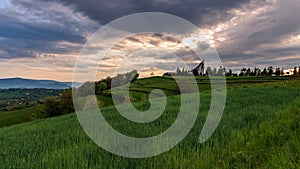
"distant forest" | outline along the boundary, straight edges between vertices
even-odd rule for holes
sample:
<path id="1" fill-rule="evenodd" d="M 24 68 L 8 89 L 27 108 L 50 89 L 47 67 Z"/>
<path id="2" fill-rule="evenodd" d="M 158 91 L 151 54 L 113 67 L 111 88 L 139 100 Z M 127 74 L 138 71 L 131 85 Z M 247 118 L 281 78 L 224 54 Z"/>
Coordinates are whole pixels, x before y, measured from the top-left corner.
<path id="1" fill-rule="evenodd" d="M 293 71 L 290 72 L 290 71 L 285 72 L 283 68 L 278 68 L 280 67 L 274 68 L 271 65 L 270 67 L 261 69 L 256 67 L 254 69 L 248 68 L 242 68 L 239 73 L 234 73 L 232 70 L 232 69 L 227 70 L 225 67 L 221 67 L 221 65 L 218 69 L 216 68 L 207 67 L 204 75 L 203 76 L 249 76 L 282 76 L 289 75 L 300 76 L 300 66 L 298 67 L 294 67 Z M 188 69 L 181 68 L 177 68 L 175 72 L 174 73 L 170 73 L 170 72 L 164 74 L 164 76 L 179 75 L 191 75 L 188 70 Z"/>

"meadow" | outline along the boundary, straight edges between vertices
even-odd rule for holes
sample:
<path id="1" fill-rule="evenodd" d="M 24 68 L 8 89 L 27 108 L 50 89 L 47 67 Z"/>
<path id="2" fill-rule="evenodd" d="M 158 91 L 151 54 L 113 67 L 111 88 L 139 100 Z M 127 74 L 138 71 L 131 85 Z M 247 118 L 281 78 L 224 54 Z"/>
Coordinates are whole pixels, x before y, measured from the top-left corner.
<path id="1" fill-rule="evenodd" d="M 13 125 L 16 124 L 32 121 L 42 118 L 44 118 L 46 117 L 44 113 L 43 112 L 43 105 L 37 105 L 32 107 L 31 107 L 13 111 L 3 112 L 0 113 L 0 127 Z"/>
<path id="2" fill-rule="evenodd" d="M 210 94 L 208 79 L 197 79 L 199 86 L 203 86 L 201 90 L 201 107 L 195 125 L 185 139 L 171 150 L 157 156 L 143 159 L 134 159 L 117 156 L 106 151 L 96 145 L 85 133 L 82 129 L 75 114 L 72 114 L 0 128 L 0 168 L 103 168 L 220 168 L 300 168 L 300 80 L 285 77 L 247 78 L 239 78 L 233 77 L 228 79 L 227 102 L 220 124 L 210 139 L 202 144 L 197 141 L 210 105 Z M 148 124 L 138 124 L 127 120 L 118 113 L 114 107 L 108 105 L 101 110 L 110 125 L 120 132 L 132 137 L 147 137 L 155 135 L 165 130 L 172 125 L 176 118 L 180 104 L 180 96 L 176 94 L 176 90 L 172 84 L 158 83 L 163 79 L 155 78 L 137 81 L 130 87 L 143 99 L 142 93 L 147 94 L 150 89 L 163 87 L 170 93 L 166 110 L 157 120 Z M 141 110 L 149 108 L 149 103 L 145 100 L 134 103 L 135 107 Z"/>

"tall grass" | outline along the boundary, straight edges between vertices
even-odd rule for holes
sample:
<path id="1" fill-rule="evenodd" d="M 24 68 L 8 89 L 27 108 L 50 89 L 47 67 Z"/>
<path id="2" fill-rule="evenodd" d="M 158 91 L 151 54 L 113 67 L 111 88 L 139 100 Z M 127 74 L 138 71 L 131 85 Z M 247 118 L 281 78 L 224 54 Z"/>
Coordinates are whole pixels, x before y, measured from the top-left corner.
<path id="1" fill-rule="evenodd" d="M 227 104 L 221 122 L 213 135 L 207 142 L 200 144 L 198 138 L 210 105 L 210 95 L 209 91 L 201 93 L 201 106 L 196 123 L 191 131 L 183 141 L 168 152 L 154 157 L 142 159 L 132 159 L 114 155 L 100 148 L 87 137 L 74 114 L 7 127 L 0 128 L 0 168 L 125 168 L 242 168 L 299 168 L 300 158 L 299 130 L 300 110 L 300 90 L 299 85 L 290 85 L 248 86 L 228 89 Z M 178 96 L 169 96 L 167 108 L 163 115 L 155 121 L 146 125 L 139 124 L 128 121 L 117 113 L 114 107 L 104 108 L 102 112 L 109 123 L 117 130 L 127 135 L 137 137 L 147 137 L 158 134 L 170 127 L 176 118 L 180 99 Z M 142 110 L 149 106 L 147 102 L 138 102 L 135 106 Z"/>

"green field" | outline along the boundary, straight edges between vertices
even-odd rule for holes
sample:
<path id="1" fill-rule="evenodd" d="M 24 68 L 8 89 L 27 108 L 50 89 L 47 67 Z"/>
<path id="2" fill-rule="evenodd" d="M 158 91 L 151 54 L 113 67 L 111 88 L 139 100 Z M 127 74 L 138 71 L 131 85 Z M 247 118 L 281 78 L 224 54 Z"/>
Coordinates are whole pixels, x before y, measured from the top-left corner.
<path id="1" fill-rule="evenodd" d="M 260 168 L 300 168 L 300 80 L 286 77 L 244 78 L 233 78 L 228 78 L 227 102 L 221 122 L 213 135 L 209 140 L 202 144 L 197 141 L 210 105 L 209 79 L 197 79 L 201 92 L 201 106 L 196 123 L 186 138 L 179 144 L 169 151 L 158 156 L 142 159 L 132 159 L 114 155 L 104 150 L 91 141 L 81 128 L 75 114 L 68 115 L 0 128 L 0 168 L 131 168 Z M 147 79 L 140 79 L 131 85 L 131 90 L 141 98 L 152 89 L 159 88 L 169 91 L 168 103 L 167 108 L 161 117 L 148 124 L 138 124 L 127 120 L 118 113 L 114 107 L 104 107 L 102 112 L 107 120 L 116 130 L 129 136 L 140 137 L 147 137 L 155 135 L 169 128 L 177 117 L 180 99 L 171 79 L 154 77 Z M 137 108 L 141 110 L 147 109 L 149 105 L 147 101 L 134 103 Z M 105 100 L 104 96 L 99 96 L 101 100 Z M 110 99 L 103 102 L 110 103 Z"/>
<path id="2" fill-rule="evenodd" d="M 167 96 L 175 95 L 179 94 L 175 80 L 171 77 L 152 77 L 146 78 L 139 79 L 134 82 L 130 85 L 130 93 L 134 101 L 140 101 L 147 100 L 149 93 L 154 89 L 160 89 L 164 91 Z M 226 77 L 227 87 L 234 87 L 260 85 L 272 85 L 275 83 L 280 83 L 282 84 L 287 83 L 290 81 L 295 81 L 294 77 L 283 76 L 281 77 L 272 77 L 266 76 L 250 77 L 244 76 L 246 77 Z M 206 75 L 202 77 L 197 77 L 196 80 L 200 92 L 210 90 L 210 79 Z M 104 106 L 109 106 L 114 105 L 110 96 L 101 95 L 97 98 L 102 102 Z M 106 90 L 105 93 L 110 93 L 110 90 Z M 300 79 L 296 79 L 297 82 Z M 181 77 L 184 78 L 186 77 Z"/>
<path id="3" fill-rule="evenodd" d="M 19 110 L 6 112 L 1 112 L 0 115 L 0 127 L 7 126 L 20 123 L 27 122 L 35 120 L 39 118 L 44 118 L 45 116 L 43 112 L 43 105 L 36 105 L 36 106 Z"/>
<path id="4" fill-rule="evenodd" d="M 147 78 L 139 79 L 130 85 L 130 94 L 133 102 L 146 101 L 150 92 L 154 89 L 162 89 L 167 96 L 178 95 L 179 93 L 174 79 L 169 77 L 153 77 Z M 35 103 L 26 108 L 27 106 L 23 104 L 19 105 L 24 108 L 19 110 L 4 112 L 0 112 L 0 127 L 5 126 L 26 122 L 42 118 L 45 118 L 45 114 L 43 114 L 43 106 Z M 46 89 L 6 89 L 4 90 L 0 90 L 1 97 L 0 102 L 3 102 L 5 107 L 7 101 L 11 101 L 15 99 L 20 100 L 29 96 L 29 98 L 42 101 L 45 97 L 50 95 L 57 96 L 62 92 L 62 90 Z M 294 77 L 227 77 L 227 86 L 230 88 L 234 87 L 260 85 L 274 85 L 274 83 L 278 83 L 280 85 L 293 81 Z M 200 77 L 196 79 L 200 92 L 203 91 L 210 90 L 210 84 L 209 77 Z M 96 96 L 101 104 L 101 107 L 105 107 L 114 105 L 111 96 L 103 95 Z M 110 93 L 110 90 L 106 90 L 105 93 Z M 14 108 L 18 108 L 19 104 L 17 106 Z"/>

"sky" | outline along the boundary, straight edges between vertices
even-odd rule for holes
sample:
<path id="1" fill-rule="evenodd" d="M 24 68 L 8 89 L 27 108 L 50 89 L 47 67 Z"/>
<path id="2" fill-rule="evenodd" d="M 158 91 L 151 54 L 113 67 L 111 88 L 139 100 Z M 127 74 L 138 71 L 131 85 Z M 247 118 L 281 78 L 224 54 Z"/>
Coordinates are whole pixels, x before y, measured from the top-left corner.
<path id="1" fill-rule="evenodd" d="M 263 68 L 269 66 L 287 68 L 300 67 L 300 0 L 285 1 L 281 0 L 164 0 L 113 0 L 109 1 L 99 0 L 38 0 L 0 0 L 0 78 L 17 77 L 40 79 L 52 79 L 62 81 L 72 81 L 75 64 L 82 48 L 90 37 L 100 28 L 114 20 L 127 15 L 142 12 L 162 12 L 178 16 L 194 24 L 207 37 L 210 46 L 216 49 L 224 66 L 237 71 L 244 67 L 256 67 Z M 143 62 L 143 69 L 140 73 L 146 75 L 153 71 L 156 75 L 160 75 L 164 71 L 169 71 L 172 66 L 168 66 L 179 62 L 175 59 L 171 59 L 164 53 L 158 52 L 155 48 L 163 48 L 165 52 L 174 53 L 185 58 L 193 53 L 182 46 L 177 40 L 167 36 L 152 34 L 143 34 L 127 38 L 115 45 L 113 54 L 107 56 L 106 63 L 100 65 L 103 76 L 107 75 L 112 70 L 117 67 L 118 61 L 123 56 L 135 56 L 137 62 Z M 154 61 L 159 59 L 166 64 L 165 68 L 151 65 Z M 192 35 L 184 40 L 192 42 L 198 35 Z M 99 43 L 98 48 L 105 48 L 105 43 Z M 198 61 L 191 58 L 190 62 L 196 64 Z M 195 47 L 203 47 L 201 45 L 195 44 Z M 159 54 L 155 59 L 150 58 Z M 83 77 L 80 81 L 86 81 Z M 149 52 L 144 52 L 150 48 Z"/>

